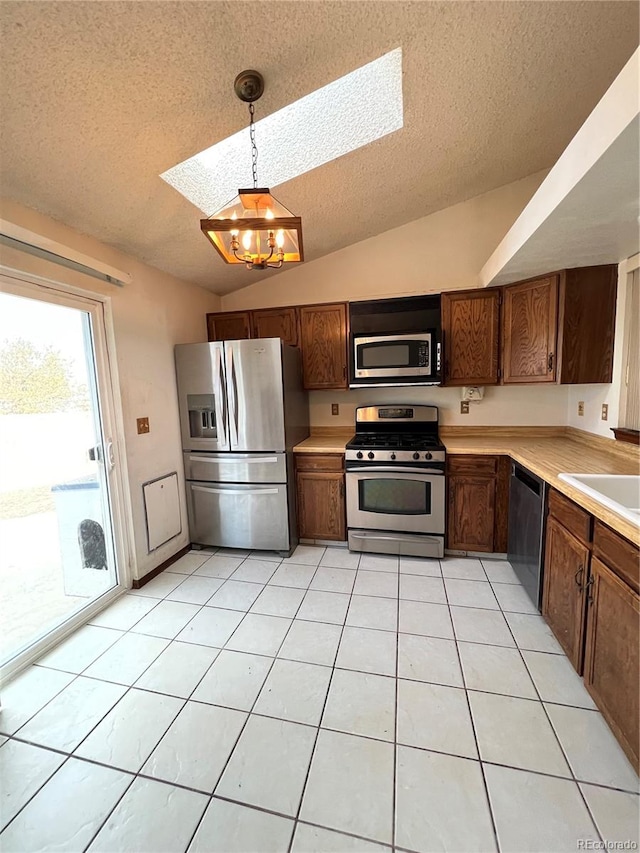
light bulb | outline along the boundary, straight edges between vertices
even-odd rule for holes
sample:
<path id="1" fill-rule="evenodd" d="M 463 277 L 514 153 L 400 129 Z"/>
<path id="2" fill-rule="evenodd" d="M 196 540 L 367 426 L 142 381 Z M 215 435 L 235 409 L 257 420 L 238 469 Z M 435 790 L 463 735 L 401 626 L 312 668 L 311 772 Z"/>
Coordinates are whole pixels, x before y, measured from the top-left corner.
<path id="1" fill-rule="evenodd" d="M 276 245 L 281 249 L 284 245 L 285 239 L 285 235 L 283 230 L 279 230 L 276 235 Z"/>
<path id="2" fill-rule="evenodd" d="M 268 207 L 265 214 L 265 218 L 268 219 L 273 219 L 275 218 L 273 213 L 271 209 L 269 208 Z"/>
<path id="3" fill-rule="evenodd" d="M 242 241 L 244 249 L 248 251 L 251 247 L 252 237 L 252 232 L 253 231 L 249 230 L 244 233 Z"/>

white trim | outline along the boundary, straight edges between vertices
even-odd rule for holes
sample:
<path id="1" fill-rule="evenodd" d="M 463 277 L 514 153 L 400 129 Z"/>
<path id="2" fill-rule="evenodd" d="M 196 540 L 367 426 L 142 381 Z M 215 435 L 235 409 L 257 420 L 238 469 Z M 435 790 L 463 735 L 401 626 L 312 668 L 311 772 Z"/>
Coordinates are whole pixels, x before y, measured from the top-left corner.
<path id="1" fill-rule="evenodd" d="M 0 685 L 4 684 L 36 661 L 83 625 L 90 621 L 92 617 L 103 610 L 106 606 L 125 594 L 126 590 L 120 586 L 116 586 L 102 595 L 78 612 L 73 614 L 59 627 L 37 639 L 21 653 L 3 666 L 0 671 Z"/>
<path id="2" fill-rule="evenodd" d="M 36 299 L 47 290 L 50 301 L 76 308 L 83 308 L 93 316 L 94 347 L 96 370 L 100 392 L 101 414 L 107 439 L 113 442 L 116 464 L 109 478 L 113 532 L 118 574 L 118 585 L 72 616 L 61 626 L 39 640 L 2 668 L 0 675 L 3 679 L 9 674 L 14 675 L 102 609 L 113 599 L 131 587 L 136 568 L 133 521 L 124 436 L 124 429 L 115 345 L 115 336 L 110 297 L 81 289 L 67 284 L 0 265 L 0 290 Z"/>
<path id="3" fill-rule="evenodd" d="M 634 255 L 623 261 L 619 265 L 619 274 L 622 275 L 626 274 L 630 274 L 636 269 L 640 268 L 640 252 Z"/>
<path id="4" fill-rule="evenodd" d="M 114 283 L 122 285 L 132 283 L 132 276 L 128 273 L 101 261 L 16 224 L 0 218 L 0 234 L 25 244 L 25 248 L 34 248 L 55 255 L 60 258 L 85 267 L 89 270 L 98 273 Z"/>

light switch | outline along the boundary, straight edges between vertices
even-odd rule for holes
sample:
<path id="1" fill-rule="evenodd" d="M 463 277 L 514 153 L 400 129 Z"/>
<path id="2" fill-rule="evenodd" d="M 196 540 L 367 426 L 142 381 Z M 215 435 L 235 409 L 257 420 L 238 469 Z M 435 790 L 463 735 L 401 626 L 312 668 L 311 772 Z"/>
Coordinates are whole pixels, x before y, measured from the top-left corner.
<path id="1" fill-rule="evenodd" d="M 143 417 L 141 418 L 137 418 L 137 434 L 146 434 L 150 432 L 149 419 L 148 417 Z"/>
<path id="2" fill-rule="evenodd" d="M 469 414 L 469 402 L 467 401 L 461 401 L 460 406 L 460 410 L 461 414 Z"/>
<path id="3" fill-rule="evenodd" d="M 584 401 L 579 401 L 577 405 L 577 410 L 578 416 L 584 416 Z"/>
<path id="4" fill-rule="evenodd" d="M 334 403 L 332 404 L 331 405 L 331 413 L 334 417 L 335 416 L 339 415 L 339 404 L 335 403 Z"/>

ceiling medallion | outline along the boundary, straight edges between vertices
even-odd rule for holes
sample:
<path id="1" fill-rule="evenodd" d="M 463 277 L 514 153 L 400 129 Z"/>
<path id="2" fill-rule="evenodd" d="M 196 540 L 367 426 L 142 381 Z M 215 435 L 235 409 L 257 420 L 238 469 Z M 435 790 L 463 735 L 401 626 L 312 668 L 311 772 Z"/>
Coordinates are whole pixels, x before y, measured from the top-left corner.
<path id="1" fill-rule="evenodd" d="M 275 199 L 268 188 L 257 188 L 257 161 L 258 153 L 255 140 L 254 104 L 261 96 L 264 90 L 264 79 L 258 71 L 246 70 L 236 76 L 234 87 L 237 98 L 249 104 L 250 119 L 249 130 L 252 153 L 253 189 L 238 189 L 238 195 L 218 211 L 200 222 L 201 229 L 227 264 L 244 264 L 248 269 L 261 270 L 281 267 L 284 263 L 304 261 L 303 252 L 301 218 L 293 216 L 291 212 Z"/>

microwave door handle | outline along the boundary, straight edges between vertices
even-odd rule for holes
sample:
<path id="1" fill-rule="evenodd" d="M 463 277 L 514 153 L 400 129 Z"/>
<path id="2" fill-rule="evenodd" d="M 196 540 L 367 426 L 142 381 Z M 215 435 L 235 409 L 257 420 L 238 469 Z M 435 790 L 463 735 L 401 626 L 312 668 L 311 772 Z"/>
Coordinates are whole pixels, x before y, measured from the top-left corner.
<path id="1" fill-rule="evenodd" d="M 436 345 L 436 372 L 439 374 L 441 371 L 441 359 L 442 345 L 439 340 Z"/>

